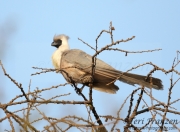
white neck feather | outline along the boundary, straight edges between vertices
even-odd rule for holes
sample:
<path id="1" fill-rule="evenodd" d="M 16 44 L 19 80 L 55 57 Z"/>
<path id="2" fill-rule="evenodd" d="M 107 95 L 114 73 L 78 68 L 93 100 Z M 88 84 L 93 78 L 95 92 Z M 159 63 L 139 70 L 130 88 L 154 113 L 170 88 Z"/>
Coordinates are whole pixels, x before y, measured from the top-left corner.
<path id="1" fill-rule="evenodd" d="M 61 46 L 59 46 L 59 48 L 54 52 L 52 56 L 52 60 L 53 64 L 56 69 L 60 69 L 60 65 L 62 53 L 65 51 L 71 49 L 69 47 L 68 40 L 65 38 L 63 38 L 62 41 L 63 42 Z"/>

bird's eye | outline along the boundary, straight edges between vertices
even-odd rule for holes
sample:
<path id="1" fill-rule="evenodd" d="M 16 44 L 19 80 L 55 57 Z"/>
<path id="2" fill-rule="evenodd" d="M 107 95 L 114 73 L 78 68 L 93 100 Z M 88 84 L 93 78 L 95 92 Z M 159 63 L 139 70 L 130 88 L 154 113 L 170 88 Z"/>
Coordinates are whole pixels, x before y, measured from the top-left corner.
<path id="1" fill-rule="evenodd" d="M 61 44 L 62 42 L 62 40 L 58 39 L 56 42 Z"/>

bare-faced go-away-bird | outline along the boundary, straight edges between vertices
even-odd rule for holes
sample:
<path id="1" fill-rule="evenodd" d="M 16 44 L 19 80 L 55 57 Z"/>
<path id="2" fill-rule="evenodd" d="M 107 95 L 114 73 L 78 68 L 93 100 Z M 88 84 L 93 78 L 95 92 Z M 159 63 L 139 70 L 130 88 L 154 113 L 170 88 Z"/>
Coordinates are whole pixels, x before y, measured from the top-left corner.
<path id="1" fill-rule="evenodd" d="M 65 35 L 56 35 L 58 36 L 54 36 L 51 46 L 55 46 L 57 48 L 55 52 L 54 52 L 52 56 L 52 60 L 53 64 L 56 69 L 60 70 L 66 81 L 71 83 L 71 82 L 83 84 L 87 86 L 91 83 L 93 88 L 93 89 L 109 93 L 116 93 L 116 92 L 119 88 L 112 82 L 118 78 L 118 80 L 128 84 L 133 85 L 137 84 L 149 88 L 153 88 L 157 90 L 162 90 L 163 86 L 161 80 L 157 78 L 144 76 L 130 73 L 123 72 L 115 69 L 114 68 L 103 61 L 99 59 L 96 59 L 96 62 L 94 74 L 93 79 L 92 76 L 92 56 L 79 49 L 70 49 L 68 42 L 69 37 Z M 120 78 L 117 77 L 119 76 Z"/>

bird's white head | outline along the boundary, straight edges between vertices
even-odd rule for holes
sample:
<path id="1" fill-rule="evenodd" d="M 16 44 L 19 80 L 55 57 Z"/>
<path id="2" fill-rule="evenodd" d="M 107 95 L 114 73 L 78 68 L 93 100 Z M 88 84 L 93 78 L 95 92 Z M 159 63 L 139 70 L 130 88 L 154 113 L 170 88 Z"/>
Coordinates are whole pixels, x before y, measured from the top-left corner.
<path id="1" fill-rule="evenodd" d="M 59 51 L 63 52 L 70 49 L 69 46 L 68 41 L 69 37 L 63 34 L 59 35 L 55 35 L 53 39 L 53 43 L 52 41 L 51 46 L 55 46 L 55 47 L 59 49 L 57 50 L 61 50 Z"/>
<path id="2" fill-rule="evenodd" d="M 52 58 L 53 64 L 56 69 L 59 69 L 60 68 L 61 56 L 63 52 L 68 50 L 70 49 L 69 46 L 68 41 L 69 37 L 63 34 L 59 35 L 55 35 L 53 39 L 53 43 L 52 41 L 51 46 L 53 46 L 57 48 L 57 50 L 53 53 Z"/>

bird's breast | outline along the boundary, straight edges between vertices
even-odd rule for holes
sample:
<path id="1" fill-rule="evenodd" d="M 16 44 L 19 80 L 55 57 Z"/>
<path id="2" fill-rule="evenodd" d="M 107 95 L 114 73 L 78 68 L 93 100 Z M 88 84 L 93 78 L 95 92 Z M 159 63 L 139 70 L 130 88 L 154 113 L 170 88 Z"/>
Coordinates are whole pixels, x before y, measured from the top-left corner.
<path id="1" fill-rule="evenodd" d="M 53 54 L 52 57 L 52 61 L 53 65 L 56 69 L 60 69 L 61 55 L 61 51 L 60 53 L 57 49 Z"/>

